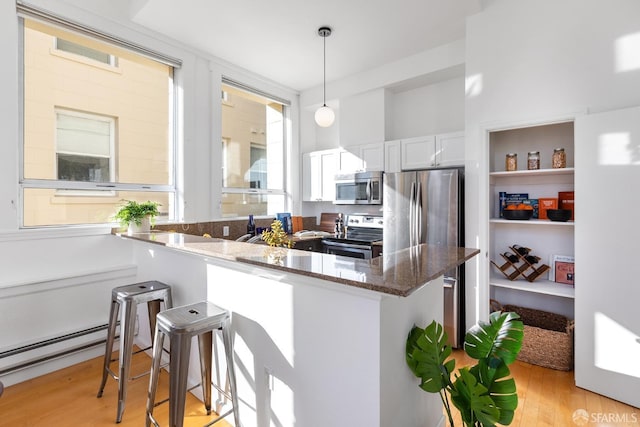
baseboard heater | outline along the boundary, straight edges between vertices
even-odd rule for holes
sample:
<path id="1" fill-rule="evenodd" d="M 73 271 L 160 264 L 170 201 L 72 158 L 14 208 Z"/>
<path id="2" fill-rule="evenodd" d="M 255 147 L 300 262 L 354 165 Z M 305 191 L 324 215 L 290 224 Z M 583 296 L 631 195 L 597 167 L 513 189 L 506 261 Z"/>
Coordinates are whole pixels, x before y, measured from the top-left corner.
<path id="1" fill-rule="evenodd" d="M 50 346 L 107 330 L 109 324 L 105 324 L 93 327 L 58 336 L 0 352 L 0 361 L 9 357 L 16 356 L 48 347 Z M 0 368 L 0 376 L 15 372 L 29 367 L 95 347 L 106 343 L 106 337 L 97 340 L 85 342 L 79 345 L 60 349 L 47 354 L 43 355 L 5 367 Z M 116 335 L 117 340 L 120 335 Z"/>

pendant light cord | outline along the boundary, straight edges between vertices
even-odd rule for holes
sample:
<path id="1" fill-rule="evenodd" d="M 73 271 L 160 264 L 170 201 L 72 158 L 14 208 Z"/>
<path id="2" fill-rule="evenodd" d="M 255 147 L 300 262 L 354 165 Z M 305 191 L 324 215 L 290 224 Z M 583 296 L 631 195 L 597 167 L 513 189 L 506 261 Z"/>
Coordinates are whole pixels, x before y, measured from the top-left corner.
<path id="1" fill-rule="evenodd" d="M 326 39 L 327 35 L 324 35 L 323 38 L 323 106 L 327 107 L 326 106 Z"/>

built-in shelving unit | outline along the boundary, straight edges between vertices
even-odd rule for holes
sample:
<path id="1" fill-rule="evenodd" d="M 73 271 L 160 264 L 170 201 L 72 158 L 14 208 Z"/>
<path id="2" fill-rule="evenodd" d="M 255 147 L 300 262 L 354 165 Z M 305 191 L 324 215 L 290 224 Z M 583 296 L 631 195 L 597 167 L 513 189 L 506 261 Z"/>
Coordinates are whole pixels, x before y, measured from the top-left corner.
<path id="1" fill-rule="evenodd" d="M 526 292 L 530 292 L 573 299 L 575 295 L 575 287 L 554 282 L 547 280 L 539 280 L 533 283 L 523 280 L 517 280 L 513 281 L 491 274 L 490 281 L 491 286 L 521 291 Z"/>
<path id="2" fill-rule="evenodd" d="M 558 191 L 574 191 L 573 134 L 573 122 L 567 122 L 490 132 L 489 145 L 489 189 L 491 208 L 489 223 L 489 257 L 495 264 L 490 264 L 489 280 L 491 297 L 504 304 L 512 304 L 556 312 L 573 317 L 573 301 L 576 289 L 572 286 L 548 280 L 548 273 L 544 273 L 531 282 L 520 276 L 511 281 L 496 268 L 504 263 L 502 254 L 515 244 L 528 247 L 539 257 L 541 263 L 550 264 L 551 255 L 563 255 L 574 256 L 574 221 L 556 222 L 545 219 L 511 220 L 499 218 L 499 192 L 516 193 L 528 193 L 531 199 L 557 197 Z M 553 148 L 564 147 L 567 154 L 567 168 L 551 169 L 551 159 Z M 541 169 L 527 170 L 527 155 L 528 151 L 539 151 L 541 155 Z M 505 171 L 505 157 L 507 153 L 517 153 L 519 169 L 515 171 Z"/>

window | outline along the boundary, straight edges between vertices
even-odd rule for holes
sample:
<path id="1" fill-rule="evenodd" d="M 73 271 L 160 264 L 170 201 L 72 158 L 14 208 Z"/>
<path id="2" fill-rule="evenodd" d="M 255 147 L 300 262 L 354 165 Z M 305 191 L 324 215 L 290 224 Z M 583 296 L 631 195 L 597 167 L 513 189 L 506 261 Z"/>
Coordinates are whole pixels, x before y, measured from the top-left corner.
<path id="1" fill-rule="evenodd" d="M 270 215 L 286 210 L 285 168 L 285 130 L 288 105 L 287 101 L 275 101 L 273 97 L 266 95 L 245 87 L 225 81 L 222 88 L 222 162 L 223 182 L 222 215 L 226 217 L 246 216 L 250 214 L 257 215 Z"/>
<path id="2" fill-rule="evenodd" d="M 113 174 L 113 154 L 115 122 L 113 118 L 95 115 L 78 113 L 67 111 L 57 111 L 56 116 L 56 155 L 57 179 L 67 181 L 109 182 Z"/>
<path id="3" fill-rule="evenodd" d="M 55 40 L 55 48 L 59 50 L 78 55 L 112 66 L 117 66 L 117 58 L 114 56 L 89 47 L 56 37 Z"/>
<path id="4" fill-rule="evenodd" d="M 135 45 L 95 31 L 85 32 L 86 28 L 38 13 L 31 15 L 27 5 L 18 4 L 22 31 L 21 43 L 23 84 L 21 188 L 22 227 L 30 227 L 104 223 L 110 223 L 122 200 L 155 201 L 160 204 L 161 215 L 173 220 L 175 212 L 175 142 L 173 122 L 175 111 L 173 75 L 180 62 Z"/>

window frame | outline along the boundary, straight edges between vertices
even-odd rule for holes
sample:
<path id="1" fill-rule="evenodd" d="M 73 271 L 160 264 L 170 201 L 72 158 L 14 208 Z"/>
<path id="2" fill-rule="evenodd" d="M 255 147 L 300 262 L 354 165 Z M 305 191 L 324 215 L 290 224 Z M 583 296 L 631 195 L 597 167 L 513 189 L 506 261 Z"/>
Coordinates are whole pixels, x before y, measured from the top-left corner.
<path id="1" fill-rule="evenodd" d="M 169 198 L 173 200 L 173 208 L 169 213 L 169 219 L 175 220 L 178 216 L 179 197 L 178 180 L 178 160 L 179 138 L 178 131 L 179 109 L 178 102 L 180 89 L 175 82 L 183 61 L 162 54 L 139 45 L 49 13 L 33 6 L 17 3 L 18 35 L 19 98 L 18 168 L 19 178 L 18 183 L 19 205 L 18 215 L 19 229 L 74 228 L 80 226 L 101 226 L 113 224 L 111 221 L 102 223 L 76 223 L 41 225 L 25 225 L 25 190 L 34 189 L 45 189 L 54 190 L 62 196 L 86 196 L 93 197 L 97 195 L 113 197 L 119 191 L 148 193 L 149 192 L 168 193 Z M 55 179 L 43 179 L 25 178 L 25 63 L 25 20 L 33 20 L 47 25 L 61 27 L 67 31 L 78 33 L 84 37 L 96 39 L 133 52 L 172 67 L 168 82 L 169 87 L 168 128 L 169 182 L 165 184 L 133 183 L 123 183 L 115 182 L 115 161 L 111 162 L 114 169 L 108 182 L 66 181 Z M 115 148 L 111 146 L 111 155 L 115 156 Z M 56 154 L 58 141 L 54 141 Z M 56 173 L 57 178 L 57 161 L 55 161 Z M 112 134 L 112 142 L 117 136 Z M 62 109 L 68 111 L 74 110 Z"/>

